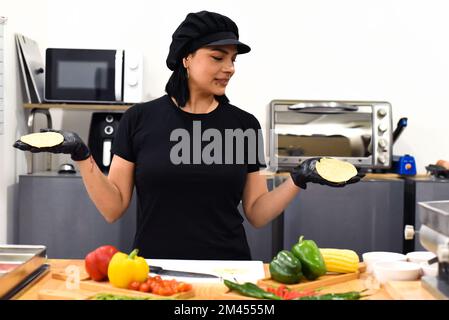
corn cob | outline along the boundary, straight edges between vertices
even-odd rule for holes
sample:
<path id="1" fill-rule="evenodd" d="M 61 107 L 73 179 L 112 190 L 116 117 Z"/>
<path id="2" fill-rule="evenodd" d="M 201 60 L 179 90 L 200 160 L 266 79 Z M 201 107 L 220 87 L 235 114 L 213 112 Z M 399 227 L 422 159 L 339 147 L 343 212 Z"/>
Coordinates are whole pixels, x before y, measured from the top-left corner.
<path id="1" fill-rule="evenodd" d="M 359 267 L 359 258 L 356 252 L 350 250 L 344 249 L 320 248 L 320 251 L 324 259 L 326 267 L 328 272 L 347 273 L 351 273 L 357 271 Z"/>

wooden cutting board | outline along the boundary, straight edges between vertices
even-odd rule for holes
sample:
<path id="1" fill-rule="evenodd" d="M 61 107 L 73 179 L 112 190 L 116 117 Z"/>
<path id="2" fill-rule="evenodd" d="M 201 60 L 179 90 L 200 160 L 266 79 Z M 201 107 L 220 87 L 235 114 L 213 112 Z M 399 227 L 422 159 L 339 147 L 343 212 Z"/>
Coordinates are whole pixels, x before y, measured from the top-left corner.
<path id="1" fill-rule="evenodd" d="M 95 290 L 90 291 L 88 290 L 80 290 L 82 289 L 74 290 L 48 289 L 43 289 L 38 292 L 38 299 L 41 300 L 89 300 L 94 298 L 98 294 L 110 294 L 114 295 L 125 296 L 135 298 L 145 298 L 153 300 L 171 300 L 175 298 L 147 294 L 136 291 L 130 293 L 117 291 L 108 289 L 99 291 Z"/>
<path id="2" fill-rule="evenodd" d="M 41 299 L 57 299 L 57 298 L 70 300 L 75 299 L 88 299 L 98 293 L 106 293 L 138 297 L 145 297 L 153 299 L 180 299 L 180 300 L 192 298 L 194 295 L 194 290 L 179 293 L 169 296 L 163 296 L 155 294 L 119 288 L 113 286 L 108 282 L 99 282 L 91 280 L 85 271 L 81 271 L 80 276 L 79 289 L 56 290 L 40 292 L 38 297 Z M 68 277 L 64 270 L 54 270 L 52 273 L 52 278 L 57 280 L 66 281 Z"/>
<path id="3" fill-rule="evenodd" d="M 292 290 L 309 290 L 322 288 L 328 286 L 335 284 L 357 279 L 359 278 L 361 272 L 363 272 L 366 268 L 364 263 L 359 263 L 359 269 L 357 272 L 344 274 L 328 274 L 324 275 L 313 281 L 304 280 L 299 283 L 295 284 L 283 284 L 271 279 L 271 276 L 268 269 L 267 271 L 267 277 L 264 279 L 258 281 L 258 285 L 262 287 L 279 287 L 280 285 L 284 285 Z"/>
<path id="4" fill-rule="evenodd" d="M 357 279 L 359 278 L 359 272 L 354 273 L 342 274 L 328 274 L 324 275 L 313 281 L 304 280 L 299 283 L 295 284 L 283 284 L 269 278 L 258 281 L 258 285 L 262 287 L 279 287 L 280 285 L 284 285 L 292 290 L 298 290 L 296 291 L 305 290 L 317 289 L 321 288 L 339 283 Z"/>
<path id="5" fill-rule="evenodd" d="M 79 290 L 74 291 L 72 290 L 68 290 L 48 289 L 42 289 L 38 291 L 38 299 L 41 300 L 87 300 L 94 296 L 95 294 L 91 292 L 83 292 Z"/>
<path id="6" fill-rule="evenodd" d="M 299 283 L 295 284 L 283 284 L 273 280 L 270 278 L 263 279 L 258 281 L 257 285 L 262 288 L 266 289 L 268 287 L 278 287 L 284 285 L 291 290 L 299 291 L 308 290 L 322 289 L 328 286 L 349 281 L 354 280 L 359 278 L 359 272 L 354 273 L 342 274 L 333 274 L 325 275 L 313 281 L 308 281 L 304 280 Z M 228 290 L 223 298 L 226 299 L 247 299 L 252 300 L 256 298 L 253 298 L 244 296 L 234 291 Z"/>
<path id="7" fill-rule="evenodd" d="M 98 282 L 91 280 L 86 280 L 84 281 L 80 281 L 80 289 L 85 290 L 96 292 L 103 292 L 120 294 L 125 295 L 135 295 L 144 297 L 164 299 L 182 299 L 180 300 L 187 299 L 193 297 L 193 289 L 187 292 L 183 292 L 179 293 L 169 296 L 163 296 L 155 294 L 119 288 L 114 287 L 108 282 Z"/>
<path id="8" fill-rule="evenodd" d="M 256 284 L 262 288 L 271 287 L 279 287 L 280 285 L 284 285 L 290 289 L 298 291 L 307 290 L 321 289 L 335 284 L 342 283 L 360 278 L 360 273 L 365 271 L 366 267 L 364 263 L 360 263 L 358 272 L 351 273 L 345 274 L 327 274 L 313 281 L 304 280 L 299 283 L 295 284 L 283 284 L 271 279 L 268 266 L 265 270 L 267 277 L 258 281 Z M 222 297 L 224 299 L 243 299 L 254 300 L 255 298 L 248 297 L 240 295 L 236 292 L 228 290 Z"/>

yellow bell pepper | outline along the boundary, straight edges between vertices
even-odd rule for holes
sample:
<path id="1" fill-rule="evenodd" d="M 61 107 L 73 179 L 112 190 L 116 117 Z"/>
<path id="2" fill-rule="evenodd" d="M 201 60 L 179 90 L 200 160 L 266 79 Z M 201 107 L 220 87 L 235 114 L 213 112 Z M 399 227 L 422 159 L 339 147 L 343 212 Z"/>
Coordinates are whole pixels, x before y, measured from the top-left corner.
<path id="1" fill-rule="evenodd" d="M 111 284 L 116 287 L 123 288 L 128 288 L 131 282 L 136 281 L 141 282 L 145 281 L 148 277 L 149 267 L 147 263 L 144 258 L 137 256 L 138 252 L 138 249 L 134 249 L 129 255 L 121 252 L 117 252 L 112 258 L 109 264 L 108 269 L 108 277 Z"/>

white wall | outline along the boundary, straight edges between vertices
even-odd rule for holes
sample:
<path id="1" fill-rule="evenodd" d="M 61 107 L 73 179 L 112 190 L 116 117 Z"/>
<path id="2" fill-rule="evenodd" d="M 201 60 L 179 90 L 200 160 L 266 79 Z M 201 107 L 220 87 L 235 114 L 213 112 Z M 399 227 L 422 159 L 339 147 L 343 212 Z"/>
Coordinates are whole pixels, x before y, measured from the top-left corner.
<path id="1" fill-rule="evenodd" d="M 24 34 L 34 39 L 44 46 L 46 45 L 47 32 L 45 23 L 47 20 L 47 1 L 24 1 L 0 0 L 0 15 L 7 17 L 5 44 L 5 77 L 4 81 L 5 85 L 5 110 L 4 114 L 5 120 L 4 135 L 0 135 L 0 243 L 11 243 L 13 234 L 12 222 L 15 217 L 16 208 L 17 186 L 16 184 L 17 174 L 26 172 L 24 153 L 16 151 L 11 147 L 17 137 L 26 133 L 26 126 L 25 113 L 22 107 L 22 95 L 19 75 L 17 72 L 18 68 L 17 57 L 15 46 L 14 34 L 19 33 Z"/>
<path id="2" fill-rule="evenodd" d="M 409 124 L 395 146 L 394 153 L 399 155 L 409 153 L 416 157 L 419 172 L 425 172 L 424 166 L 441 158 L 449 159 L 449 140 L 447 136 L 447 120 L 449 116 L 449 43 L 447 33 L 449 29 L 449 2 L 442 0 L 378 0 L 374 1 L 352 0 L 284 0 L 238 1 L 228 0 L 154 1 L 132 0 L 88 1 L 84 0 L 72 1 L 41 0 L 35 1 L 1 0 L 0 15 L 9 16 L 9 31 L 19 30 L 40 43 L 42 51 L 47 47 L 74 47 L 97 48 L 136 47 L 143 51 L 146 67 L 144 76 L 146 100 L 164 95 L 164 87 L 170 73 L 165 64 L 172 33 L 188 12 L 203 10 L 218 11 L 231 17 L 239 26 L 241 39 L 252 47 L 252 52 L 237 58 L 237 72 L 229 86 L 228 93 L 232 103 L 253 113 L 265 128 L 267 104 L 274 99 L 386 100 L 392 103 L 395 123 L 402 117 L 408 117 Z M 18 155 L 9 147 L 18 135 L 17 124 L 24 124 L 23 113 L 16 92 L 15 60 L 10 69 L 9 108 L 5 136 L 0 136 L 0 149 L 6 156 L 0 169 L 0 242 L 4 240 L 6 209 L 4 192 L 13 182 L 16 175 L 25 172 L 22 155 Z M 87 139 L 90 112 L 65 112 L 53 110 L 54 127 L 78 131 L 83 138 Z M 54 159 L 54 166 L 69 159 L 69 157 Z M 11 61 L 15 53 L 11 48 L 9 52 Z M 13 46 L 11 34 L 8 41 Z"/>
<path id="3" fill-rule="evenodd" d="M 188 12 L 205 9 L 218 11 L 232 17 L 239 26 L 242 40 L 252 45 L 252 52 L 237 58 L 237 72 L 229 86 L 228 94 L 234 104 L 255 114 L 265 127 L 266 107 L 272 99 L 387 100 L 393 104 L 394 126 L 401 117 L 409 117 L 409 124 L 394 147 L 395 154 L 409 153 L 415 156 L 419 172 L 425 172 L 424 166 L 441 158 L 449 158 L 449 139 L 445 139 L 446 120 L 449 115 L 449 43 L 447 39 L 449 2 L 433 0 L 428 1 L 384 0 L 369 1 L 351 0 L 334 0 L 224 1 L 150 1 L 130 0 L 125 7 L 123 0 L 108 1 L 108 9 L 104 9 L 104 1 L 79 1 L 68 9 L 66 1 L 49 0 L 47 45 L 55 47 L 87 47 L 110 48 L 131 46 L 140 48 L 145 54 L 145 98 L 150 99 L 164 94 L 164 87 L 170 73 L 165 64 L 172 33 Z M 73 128 L 79 112 L 65 116 L 63 125 Z M 81 134 L 87 137 L 89 114 L 83 115 Z"/>

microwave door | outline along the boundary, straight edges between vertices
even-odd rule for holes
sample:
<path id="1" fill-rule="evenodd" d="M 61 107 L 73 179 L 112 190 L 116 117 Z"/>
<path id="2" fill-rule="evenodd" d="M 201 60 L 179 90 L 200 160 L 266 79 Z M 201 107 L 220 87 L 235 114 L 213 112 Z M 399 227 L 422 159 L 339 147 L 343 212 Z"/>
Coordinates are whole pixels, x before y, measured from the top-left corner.
<path id="1" fill-rule="evenodd" d="M 46 77 L 45 96 L 47 101 L 62 102 L 112 103 L 117 101 L 116 98 L 116 50 L 82 49 L 70 49 L 50 48 L 46 50 Z"/>

